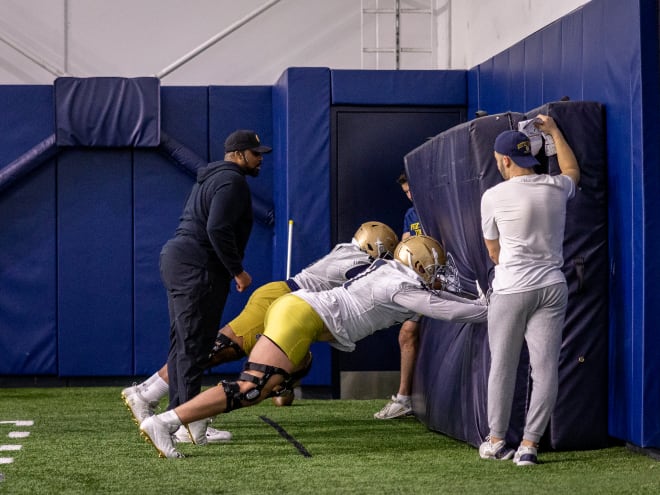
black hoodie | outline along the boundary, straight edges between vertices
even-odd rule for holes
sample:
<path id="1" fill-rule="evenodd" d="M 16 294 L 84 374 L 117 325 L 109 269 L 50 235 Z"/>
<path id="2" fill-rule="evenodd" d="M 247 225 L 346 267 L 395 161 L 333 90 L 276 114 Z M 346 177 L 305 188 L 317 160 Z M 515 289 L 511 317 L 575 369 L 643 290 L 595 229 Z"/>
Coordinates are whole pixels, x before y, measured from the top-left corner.
<path id="1" fill-rule="evenodd" d="M 199 260 L 212 270 L 219 260 L 230 275 L 235 276 L 243 271 L 242 261 L 253 223 L 253 215 L 250 190 L 246 180 L 244 171 L 236 163 L 225 161 L 218 161 L 198 170 L 197 180 L 188 198 L 176 231 L 177 238 L 184 237 L 188 242 L 193 241 L 204 250 L 207 256 L 206 260 Z"/>

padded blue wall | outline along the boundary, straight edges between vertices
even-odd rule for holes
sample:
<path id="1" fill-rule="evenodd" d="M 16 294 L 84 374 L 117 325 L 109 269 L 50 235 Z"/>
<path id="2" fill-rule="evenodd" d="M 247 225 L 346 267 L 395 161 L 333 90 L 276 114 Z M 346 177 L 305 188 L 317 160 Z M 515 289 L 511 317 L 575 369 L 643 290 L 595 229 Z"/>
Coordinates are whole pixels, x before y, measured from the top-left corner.
<path id="1" fill-rule="evenodd" d="M 660 295 L 655 287 L 659 270 L 655 255 L 660 244 L 658 183 L 660 170 L 657 148 L 659 103 L 658 98 L 658 7 L 656 1 L 646 0 L 623 2 L 616 0 L 594 0 L 581 8 L 471 70 L 468 76 L 469 115 L 481 108 L 492 114 L 509 110 L 524 111 L 567 96 L 575 100 L 591 100 L 604 103 L 607 115 L 610 260 L 610 407 L 609 426 L 610 434 L 643 447 L 660 447 L 660 340 L 654 309 L 660 305 Z"/>
<path id="2" fill-rule="evenodd" d="M 152 150 L 135 150 L 134 155 L 134 182 L 133 191 L 134 213 L 134 302 L 133 349 L 134 373 L 138 375 L 151 374 L 165 363 L 169 347 L 169 322 L 166 295 L 160 279 L 158 261 L 161 248 L 174 232 L 185 201 L 194 181 L 193 176 L 167 157 Z M 208 130 L 208 87 L 161 87 L 161 130 L 181 143 L 204 160 L 208 161 L 209 135 Z"/>
<path id="3" fill-rule="evenodd" d="M 275 234 L 273 266 L 273 279 L 284 279 L 286 275 L 287 257 L 288 221 L 293 220 L 290 273 L 295 274 L 311 262 L 325 255 L 331 249 L 330 196 L 330 70 L 325 68 L 290 68 L 284 72 L 273 88 L 274 146 L 273 154 L 275 163 L 273 189 L 277 193 L 274 199 L 275 207 Z M 303 384 L 330 384 L 331 378 L 330 347 L 323 343 L 315 343 L 311 348 L 315 364 Z"/>
<path id="4" fill-rule="evenodd" d="M 19 371 L 32 374 L 57 372 L 56 316 L 57 312 L 56 273 L 56 212 L 55 161 L 50 160 L 0 192 L 0 316 L 0 374 L 13 374 Z M 3 86 L 0 97 L 0 163 L 5 166 L 53 133 L 53 88 L 49 86 Z M 25 337 L 29 330 L 30 338 Z"/>

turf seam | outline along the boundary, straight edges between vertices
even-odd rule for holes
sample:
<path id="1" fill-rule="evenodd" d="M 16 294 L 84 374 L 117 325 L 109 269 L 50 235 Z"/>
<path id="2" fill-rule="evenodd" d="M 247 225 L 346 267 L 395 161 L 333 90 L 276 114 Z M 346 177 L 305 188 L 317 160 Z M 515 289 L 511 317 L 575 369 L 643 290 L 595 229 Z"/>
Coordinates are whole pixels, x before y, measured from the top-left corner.
<path id="1" fill-rule="evenodd" d="M 259 418 L 271 426 L 284 438 L 289 442 L 293 444 L 300 454 L 306 457 L 312 457 L 311 453 L 308 452 L 306 448 L 277 423 L 272 420 L 266 416 L 261 415 Z"/>

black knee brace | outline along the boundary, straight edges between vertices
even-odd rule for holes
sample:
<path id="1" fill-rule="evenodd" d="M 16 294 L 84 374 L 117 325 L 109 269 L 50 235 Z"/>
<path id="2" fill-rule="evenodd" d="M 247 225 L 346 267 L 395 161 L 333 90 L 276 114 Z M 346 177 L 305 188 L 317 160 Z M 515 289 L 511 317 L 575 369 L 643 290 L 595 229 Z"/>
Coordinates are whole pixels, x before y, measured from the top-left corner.
<path id="1" fill-rule="evenodd" d="M 209 367 L 217 365 L 227 361 L 227 359 L 222 356 L 223 352 L 228 349 L 232 349 L 235 353 L 233 360 L 240 359 L 246 355 L 243 349 L 238 344 L 222 333 L 218 333 L 214 343 L 214 346 L 208 357 L 209 361 Z"/>
<path id="2" fill-rule="evenodd" d="M 245 364 L 244 370 L 236 381 L 221 381 L 226 397 L 226 412 L 241 408 L 245 405 L 251 405 L 259 399 L 261 392 L 271 377 L 275 375 L 281 375 L 286 382 L 291 376 L 283 369 L 271 366 L 247 361 Z M 257 386 L 243 393 L 240 392 L 238 381 L 244 381 L 252 383 Z M 248 370 L 263 372 L 263 376 L 260 377 L 244 372 Z"/>

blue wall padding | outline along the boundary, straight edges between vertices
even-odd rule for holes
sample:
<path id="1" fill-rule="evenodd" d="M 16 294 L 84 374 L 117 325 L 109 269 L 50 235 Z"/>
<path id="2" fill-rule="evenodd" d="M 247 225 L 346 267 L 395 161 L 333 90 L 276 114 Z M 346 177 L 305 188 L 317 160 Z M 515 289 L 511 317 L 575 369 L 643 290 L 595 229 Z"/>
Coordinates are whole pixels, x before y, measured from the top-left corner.
<path id="1" fill-rule="evenodd" d="M 193 184 L 193 178 L 169 160 L 154 152 L 138 151 L 134 156 L 133 214 L 134 220 L 134 326 L 134 374 L 139 375 L 149 375 L 165 364 L 169 347 L 169 323 L 166 292 L 161 281 L 159 269 L 159 256 L 161 248 L 174 232 L 186 198 Z"/>
<path id="2" fill-rule="evenodd" d="M 162 86 L 160 90 L 161 98 L 161 140 L 163 133 L 172 138 L 205 161 L 209 162 L 209 113 L 208 88 L 198 86 L 192 87 Z"/>
<path id="3" fill-rule="evenodd" d="M 475 289 L 474 282 L 477 278 L 485 293 L 489 285 L 489 273 L 492 266 L 482 239 L 480 219 L 480 200 L 483 190 L 502 181 L 492 155 L 493 142 L 500 132 L 513 128 L 524 116 L 520 113 L 503 113 L 472 120 L 443 132 L 406 155 L 405 163 L 414 202 L 426 231 L 430 236 L 442 238 L 447 252 L 451 254 L 461 275 L 461 282 L 473 293 Z M 413 389 L 415 414 L 430 428 L 475 445 L 487 434 L 486 395 L 489 357 L 486 325 L 454 324 L 436 320 L 424 319 L 420 339 L 420 352 L 415 369 Z"/>
<path id="4" fill-rule="evenodd" d="M 499 182 L 501 178 L 493 164 L 492 145 L 500 131 L 516 128 L 518 122 L 524 118 L 522 113 L 508 112 L 469 121 L 441 133 L 406 155 L 405 160 L 411 191 L 423 225 L 430 236 L 439 236 L 443 241 L 447 252 L 451 254 L 461 275 L 461 282 L 473 292 L 474 282 L 479 277 L 481 287 L 488 287 L 490 262 L 483 242 L 473 242 L 481 239 L 480 210 L 480 198 L 484 190 Z M 437 160 L 443 160 L 443 167 L 438 167 Z"/>
<path id="5" fill-rule="evenodd" d="M 610 355 L 609 434 L 643 447 L 660 446 L 660 360 L 660 337 L 652 317 L 647 313 L 660 305 L 660 295 L 653 285 L 658 278 L 659 268 L 652 253 L 657 252 L 660 235 L 657 227 L 660 198 L 656 192 L 660 167 L 657 151 L 657 137 L 660 133 L 658 91 L 658 4 L 652 0 L 629 3 L 612 0 L 593 0 L 582 7 L 522 41 L 525 54 L 523 65 L 510 57 L 504 70 L 523 75 L 510 93 L 524 91 L 524 108 L 534 108 L 561 95 L 576 100 L 601 101 L 607 109 L 609 207 L 610 279 Z M 493 113 L 506 111 L 511 95 L 497 93 L 492 76 L 495 64 L 504 63 L 503 57 L 494 57 L 470 71 L 469 80 L 476 78 L 476 89 L 469 94 L 469 113 L 481 108 Z"/>
<path id="6" fill-rule="evenodd" d="M 175 139 L 161 131 L 161 141 L 158 150 L 173 162 L 178 165 L 193 178 L 196 177 L 197 170 L 208 165 L 208 160 L 201 157 Z"/>
<path id="7" fill-rule="evenodd" d="M 52 159 L 41 163 L 39 167 L 11 180 L 11 186 L 0 191 L 0 288 L 0 374 L 53 374 L 57 372 L 56 321 L 56 306 L 57 296 L 55 279 L 56 269 L 55 209 L 55 163 Z M 5 85 L 0 92 L 0 171 L 4 173 L 7 166 L 30 152 L 31 147 L 53 134 L 53 91 L 51 86 L 20 86 Z"/>
<path id="8" fill-rule="evenodd" d="M 429 71 L 425 70 L 336 70 L 331 70 L 332 105 L 348 104 L 367 105 L 421 105 L 425 106 L 440 105 L 448 105 L 453 106 L 464 105 L 467 99 L 466 73 L 462 70 Z"/>
<path id="9" fill-rule="evenodd" d="M 204 87 L 162 87 L 161 92 L 161 109 L 162 123 L 160 153 L 148 149 L 133 151 L 133 228 L 134 300 L 133 349 L 134 375 L 149 375 L 165 364 L 169 347 L 169 323 L 166 294 L 160 278 L 159 267 L 159 254 L 163 245 L 174 233 L 186 199 L 194 182 L 194 170 L 208 162 L 208 89 Z"/>
<path id="10" fill-rule="evenodd" d="M 273 128 L 272 91 L 270 86 L 212 86 L 208 88 L 209 98 L 209 139 L 210 161 L 222 160 L 224 156 L 224 143 L 226 136 L 237 129 L 254 129 L 262 142 L 275 148 L 273 141 Z M 239 293 L 232 287 L 222 318 L 222 325 L 226 324 L 243 309 L 250 294 L 259 286 L 271 281 L 273 253 L 273 228 L 258 221 L 256 217 L 246 251 L 244 267 L 253 277 L 252 285 L 244 293 Z M 274 153 L 264 154 L 259 176 L 247 178 L 253 197 L 259 197 L 259 202 L 271 203 L 273 195 Z M 238 372 L 242 367 L 242 362 L 236 362 L 216 367 L 213 371 L 222 372 Z"/>
<path id="11" fill-rule="evenodd" d="M 295 274 L 311 262 L 327 254 L 331 247 L 330 182 L 330 70 L 321 68 L 290 68 L 285 71 L 273 88 L 274 172 L 273 190 L 279 194 L 274 198 L 275 208 L 275 237 L 273 267 L 273 279 L 284 279 L 286 274 L 286 263 L 288 220 L 293 219 L 293 232 L 291 274 Z M 310 384 L 330 384 L 330 348 L 325 344 L 313 344 L 314 364 L 310 373 L 303 382 Z"/>
<path id="12" fill-rule="evenodd" d="M 133 295 L 133 245 L 132 162 L 130 150 L 72 150 L 61 153 L 58 158 L 57 181 L 57 242 L 58 264 L 57 279 L 58 309 L 57 313 L 59 374 L 63 376 L 78 375 L 114 375 L 131 374 L 133 370 L 132 361 L 126 358 L 132 353 Z"/>
<path id="13" fill-rule="evenodd" d="M 160 79 L 152 77 L 128 78 L 107 77 L 83 78 L 61 77 L 54 80 L 57 146 L 76 146 L 133 147 L 157 146 L 160 141 Z"/>
<path id="14" fill-rule="evenodd" d="M 527 113 L 524 118 L 532 118 L 540 112 L 552 115 L 566 135 L 581 166 L 583 178 L 576 198 L 568 202 L 564 250 L 564 270 L 569 288 L 569 302 L 559 365 L 560 391 L 544 442 L 554 449 L 578 449 L 599 448 L 607 445 L 607 263 L 607 198 L 605 131 L 602 105 L 590 102 L 563 102 L 550 104 Z M 455 256 L 458 269 L 468 278 L 478 278 L 485 293 L 491 267 L 481 234 L 479 206 L 482 193 L 502 180 L 492 154 L 493 144 L 499 132 L 516 127 L 524 115 L 507 113 L 483 117 L 445 131 L 406 156 L 407 169 L 415 203 L 425 228 L 432 235 L 439 233 L 445 241 L 448 252 Z M 459 438 L 477 446 L 488 433 L 485 396 L 474 396 L 475 391 L 486 390 L 488 374 L 488 343 L 484 325 L 477 326 L 478 333 L 468 325 L 460 326 L 426 319 L 420 347 L 436 349 L 431 356 L 418 358 L 415 409 L 430 428 Z M 519 367 L 516 402 L 507 439 L 511 445 L 519 444 L 524 423 L 524 411 L 531 381 L 526 356 Z M 555 157 L 542 159 L 549 174 L 560 173 Z M 443 371 L 437 374 L 429 368 L 439 368 Z"/>
<path id="15" fill-rule="evenodd" d="M 642 127 L 643 141 L 638 158 L 644 163 L 644 171 L 641 175 L 645 191 L 645 210 L 647 217 L 644 224 L 644 231 L 651 234 L 644 236 L 646 275 L 643 279 L 645 286 L 643 304 L 647 311 L 643 329 L 643 370 L 644 382 L 639 389 L 642 394 L 640 427 L 642 445 L 660 447 L 660 362 L 657 358 L 660 354 L 660 333 L 653 321 L 654 309 L 660 307 L 660 296 L 653 281 L 660 271 L 660 264 L 654 254 L 660 251 L 660 238 L 658 214 L 660 210 L 660 198 L 657 192 L 657 186 L 660 182 L 660 160 L 657 149 L 660 126 L 657 117 L 660 113 L 660 67 L 658 18 L 660 14 L 658 3 L 650 0 L 643 0 L 640 18 L 640 39 L 644 40 L 641 50 L 643 72 L 641 82 L 641 100 L 643 104 L 643 116 Z M 612 401 L 626 398 L 625 389 L 613 388 Z M 622 431 L 624 417 L 616 416 L 617 431 Z M 629 369 L 625 374 L 630 378 L 635 375 Z M 610 372 L 614 374 L 620 371 L 611 367 Z"/>
<path id="16" fill-rule="evenodd" d="M 58 152 L 58 148 L 55 144 L 55 135 L 53 134 L 36 145 L 31 149 L 9 164 L 0 170 L 0 192 L 38 167 L 55 156 Z"/>
<path id="17" fill-rule="evenodd" d="M 52 159 L 30 174 L 29 180 L 22 180 L 9 189 L 0 192 L 0 270 L 0 357 L 0 374 L 53 374 L 57 373 L 56 320 L 57 310 L 55 238 L 55 164 Z"/>
<path id="18" fill-rule="evenodd" d="M 526 113 L 526 118 L 534 118 L 539 112 L 552 116 L 558 124 L 575 154 L 580 166 L 581 178 L 577 195 L 567 205 L 565 236 L 563 248 L 564 262 L 563 270 L 569 287 L 569 297 L 559 364 L 560 387 L 555 409 L 551 417 L 547 439 L 552 447 L 565 449 L 606 447 L 608 440 L 607 418 L 608 307 L 608 261 L 607 164 L 604 108 L 597 102 L 569 102 L 550 103 Z M 554 175 L 561 172 L 555 156 L 547 158 L 548 172 Z"/>

